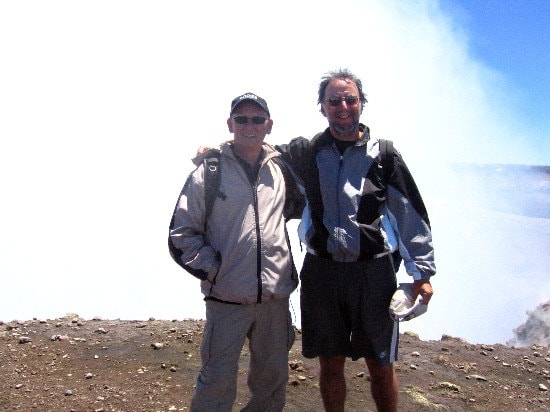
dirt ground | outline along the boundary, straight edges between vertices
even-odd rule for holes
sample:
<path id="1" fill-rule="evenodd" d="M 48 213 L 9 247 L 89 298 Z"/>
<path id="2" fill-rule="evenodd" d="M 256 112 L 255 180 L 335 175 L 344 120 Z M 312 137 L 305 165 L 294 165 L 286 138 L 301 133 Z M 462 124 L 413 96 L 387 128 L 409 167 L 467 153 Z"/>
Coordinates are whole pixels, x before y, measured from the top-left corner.
<path id="1" fill-rule="evenodd" d="M 199 350 L 202 334 L 203 320 L 159 320 L 137 321 L 82 319 L 74 314 L 60 319 L 0 322 L 0 411 L 184 411 L 188 409 L 200 363 Z M 550 348 L 535 345 L 525 348 L 513 348 L 500 345 L 474 345 L 454 337 L 444 336 L 438 341 L 422 341 L 414 334 L 406 332 L 400 336 L 399 361 L 396 366 L 400 382 L 399 411 L 534 411 L 550 409 Z M 318 386 L 318 361 L 303 358 L 300 353 L 301 340 L 298 330 L 296 342 L 290 354 L 286 411 L 323 411 Z M 348 393 L 346 411 L 375 411 L 369 390 L 368 373 L 363 361 L 347 361 L 346 368 Z M 245 346 L 241 357 L 238 395 L 234 410 L 239 410 L 245 405 L 248 395 L 246 384 L 248 353 Z"/>

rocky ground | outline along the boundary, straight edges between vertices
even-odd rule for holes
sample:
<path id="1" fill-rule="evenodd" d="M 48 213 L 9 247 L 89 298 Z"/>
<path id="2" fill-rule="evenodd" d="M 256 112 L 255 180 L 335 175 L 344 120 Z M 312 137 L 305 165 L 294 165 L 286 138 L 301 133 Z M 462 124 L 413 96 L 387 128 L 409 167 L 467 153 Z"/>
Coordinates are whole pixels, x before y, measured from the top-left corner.
<path id="1" fill-rule="evenodd" d="M 60 319 L 0 322 L 0 411 L 184 411 L 188 409 L 200 363 L 199 352 L 203 322 L 195 320 L 172 321 L 151 319 L 147 321 L 85 320 L 74 314 Z M 474 345 L 454 337 L 444 336 L 438 341 L 422 341 L 412 333 L 406 332 L 400 336 L 400 359 L 396 366 L 400 382 L 399 411 L 534 411 L 550 409 L 550 348 L 541 346 L 515 348 L 499 345 Z M 287 411 L 322 411 L 318 385 L 318 361 L 303 358 L 300 353 L 300 333 L 290 354 L 290 378 L 287 389 Z M 346 372 L 348 386 L 347 411 L 375 411 L 369 391 L 368 374 L 363 361 L 347 361 Z M 247 401 L 246 381 L 248 354 L 245 348 L 241 357 L 238 398 L 234 409 L 239 410 Z"/>

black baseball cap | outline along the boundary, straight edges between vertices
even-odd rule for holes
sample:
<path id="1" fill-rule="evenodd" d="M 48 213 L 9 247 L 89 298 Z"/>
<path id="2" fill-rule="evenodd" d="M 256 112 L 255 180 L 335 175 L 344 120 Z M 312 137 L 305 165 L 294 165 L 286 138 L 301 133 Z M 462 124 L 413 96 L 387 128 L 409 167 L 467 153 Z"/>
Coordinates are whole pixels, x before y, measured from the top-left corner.
<path id="1" fill-rule="evenodd" d="M 230 116 L 238 106 L 242 103 L 248 101 L 256 104 L 263 110 L 267 112 L 268 116 L 271 116 L 268 108 L 267 103 L 264 99 L 254 93 L 248 92 L 237 97 L 232 100 L 231 105 Z"/>

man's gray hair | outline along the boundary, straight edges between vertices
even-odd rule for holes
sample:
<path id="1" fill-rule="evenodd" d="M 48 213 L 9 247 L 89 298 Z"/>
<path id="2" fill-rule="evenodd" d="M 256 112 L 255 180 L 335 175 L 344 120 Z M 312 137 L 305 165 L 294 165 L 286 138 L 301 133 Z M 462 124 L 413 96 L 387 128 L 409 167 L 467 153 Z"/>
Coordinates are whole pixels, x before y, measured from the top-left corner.
<path id="1" fill-rule="evenodd" d="M 359 92 L 359 98 L 363 106 L 367 102 L 367 98 L 362 89 L 362 84 L 361 80 L 347 69 L 340 69 L 329 72 L 323 76 L 319 85 L 318 94 L 318 104 L 322 103 L 325 98 L 325 91 L 330 81 L 335 79 L 351 81 L 354 82 Z"/>

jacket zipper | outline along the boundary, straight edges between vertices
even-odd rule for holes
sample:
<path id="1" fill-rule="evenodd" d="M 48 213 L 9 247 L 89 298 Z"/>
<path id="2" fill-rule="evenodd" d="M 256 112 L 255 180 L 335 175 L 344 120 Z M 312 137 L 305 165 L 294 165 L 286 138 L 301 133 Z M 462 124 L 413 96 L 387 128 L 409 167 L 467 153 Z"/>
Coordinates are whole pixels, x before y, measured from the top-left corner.
<path id="1" fill-rule="evenodd" d="M 337 151 L 339 155 L 339 162 L 338 173 L 336 183 L 336 190 L 335 190 L 337 205 L 337 229 L 338 227 L 337 234 L 338 238 L 337 239 L 337 246 L 339 250 L 343 253 L 342 247 L 343 243 L 341 233 L 342 235 L 342 221 L 341 217 L 340 188 L 341 187 L 340 183 L 342 172 L 344 158 L 343 160 L 343 154 L 340 154 L 336 148 L 333 148 L 333 150 Z"/>
<path id="2" fill-rule="evenodd" d="M 258 282 L 257 289 L 257 303 L 261 303 L 262 297 L 262 292 L 261 269 L 261 256 L 262 244 L 260 232 L 260 227 L 258 207 L 258 201 L 257 190 L 258 182 L 260 177 L 260 173 L 261 167 L 259 168 L 256 180 L 252 188 L 253 190 L 253 196 L 255 220 L 255 228 L 257 243 L 257 252 L 256 250 L 257 258 L 257 278 Z"/>

